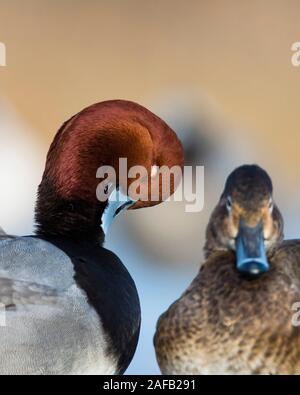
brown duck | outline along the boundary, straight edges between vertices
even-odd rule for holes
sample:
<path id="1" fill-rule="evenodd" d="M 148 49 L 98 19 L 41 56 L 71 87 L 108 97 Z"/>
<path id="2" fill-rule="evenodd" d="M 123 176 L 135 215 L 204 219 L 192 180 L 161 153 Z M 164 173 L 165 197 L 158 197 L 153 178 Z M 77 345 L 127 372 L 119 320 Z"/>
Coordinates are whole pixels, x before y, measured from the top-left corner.
<path id="1" fill-rule="evenodd" d="M 300 324 L 295 303 L 300 302 L 300 240 L 283 241 L 283 220 L 279 210 L 273 200 L 271 179 L 265 171 L 256 165 L 245 165 L 234 170 L 227 180 L 224 191 L 218 204 L 213 212 L 207 228 L 207 238 L 204 250 L 206 260 L 202 265 L 199 273 L 187 290 L 159 319 L 154 340 L 158 362 L 163 374 L 300 374 Z"/>

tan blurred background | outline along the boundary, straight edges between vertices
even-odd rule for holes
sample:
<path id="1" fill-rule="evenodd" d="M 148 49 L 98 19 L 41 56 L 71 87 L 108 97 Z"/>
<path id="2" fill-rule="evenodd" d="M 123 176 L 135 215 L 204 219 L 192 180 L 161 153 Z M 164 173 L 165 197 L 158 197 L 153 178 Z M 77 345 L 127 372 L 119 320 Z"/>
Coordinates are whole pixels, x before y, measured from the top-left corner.
<path id="1" fill-rule="evenodd" d="M 190 158 L 192 164 L 204 164 L 206 169 L 206 190 L 205 211 L 196 215 L 185 214 L 182 205 L 164 205 L 119 219 L 113 228 L 108 243 L 119 254 L 137 281 L 143 305 L 144 325 L 139 349 L 129 373 L 157 373 L 151 342 L 156 318 L 185 287 L 195 274 L 200 260 L 205 227 L 209 214 L 221 191 L 226 175 L 236 166 L 244 162 L 258 162 L 270 172 L 274 181 L 276 196 L 286 218 L 288 237 L 297 237 L 300 214 L 299 202 L 300 194 L 300 132 L 299 128 L 300 98 L 300 69 L 291 65 L 291 44 L 300 40 L 300 0 L 239 1 L 154 0 L 150 2 L 134 0 L 0 0 L 0 42 L 5 43 L 7 50 L 7 67 L 0 67 L 0 224 L 11 232 L 30 232 L 32 228 L 32 215 L 36 186 L 41 176 L 44 158 L 55 132 L 63 121 L 89 104 L 111 98 L 125 98 L 139 102 L 161 115 L 177 130 L 188 150 L 197 143 L 198 148 Z M 135 247 L 128 253 L 129 245 Z"/>

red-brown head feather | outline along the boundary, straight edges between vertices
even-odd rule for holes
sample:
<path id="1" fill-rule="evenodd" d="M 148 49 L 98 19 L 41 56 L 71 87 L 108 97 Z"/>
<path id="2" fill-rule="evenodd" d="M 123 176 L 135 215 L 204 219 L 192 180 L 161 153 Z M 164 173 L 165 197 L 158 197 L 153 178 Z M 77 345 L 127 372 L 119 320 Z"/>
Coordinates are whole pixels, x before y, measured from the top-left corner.
<path id="1" fill-rule="evenodd" d="M 176 135 L 165 122 L 144 107 L 132 102 L 121 100 L 113 100 L 92 105 L 74 116 L 61 127 L 54 140 L 48 153 L 46 166 L 42 182 L 39 188 L 36 216 L 39 229 L 50 228 L 54 226 L 53 221 L 59 221 L 66 222 L 66 218 L 72 207 L 72 220 L 67 222 L 65 229 L 76 224 L 74 204 L 80 201 L 82 206 L 89 205 L 92 214 L 88 221 L 95 220 L 94 216 L 106 206 L 96 200 L 96 188 L 99 181 L 96 177 L 96 171 L 101 166 L 113 166 L 118 173 L 118 164 L 119 158 L 128 158 L 128 168 L 138 165 L 144 166 L 150 175 L 152 166 L 183 166 L 183 153 L 181 144 Z M 147 201 L 137 202 L 133 208 L 149 206 L 160 203 L 160 201 L 151 201 L 150 194 Z M 55 214 L 55 207 L 60 199 L 70 208 L 64 212 L 62 205 L 59 205 L 59 219 Z M 52 224 L 45 220 L 47 213 L 43 213 L 44 210 L 50 211 L 53 219 Z M 172 183 L 170 192 L 173 193 L 180 180 L 176 179 Z M 132 180 L 127 180 L 129 185 Z"/>

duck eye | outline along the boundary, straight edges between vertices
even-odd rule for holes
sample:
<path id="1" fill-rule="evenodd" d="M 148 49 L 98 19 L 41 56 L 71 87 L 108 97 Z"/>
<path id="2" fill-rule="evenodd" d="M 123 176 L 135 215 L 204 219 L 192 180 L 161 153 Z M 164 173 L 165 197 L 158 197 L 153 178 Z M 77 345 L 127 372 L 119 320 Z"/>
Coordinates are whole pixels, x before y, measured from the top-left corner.
<path id="1" fill-rule="evenodd" d="M 228 196 L 226 200 L 226 207 L 228 211 L 231 211 L 232 207 L 232 200 L 230 196 Z"/>

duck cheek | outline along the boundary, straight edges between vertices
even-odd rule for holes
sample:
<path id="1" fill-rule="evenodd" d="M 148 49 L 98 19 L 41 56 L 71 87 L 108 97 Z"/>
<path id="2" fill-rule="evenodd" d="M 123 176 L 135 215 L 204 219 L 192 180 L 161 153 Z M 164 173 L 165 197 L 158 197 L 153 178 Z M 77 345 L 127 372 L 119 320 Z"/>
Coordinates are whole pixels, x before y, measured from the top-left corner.
<path id="1" fill-rule="evenodd" d="M 263 235 L 265 240 L 269 240 L 273 238 L 273 236 L 276 232 L 275 225 L 273 221 L 270 217 L 267 217 L 263 222 Z"/>
<path id="2" fill-rule="evenodd" d="M 218 239 L 219 241 L 222 246 L 230 249 L 234 251 L 235 249 L 235 237 L 236 239 L 237 232 L 231 224 L 226 221 L 217 229 Z"/>
<path id="3" fill-rule="evenodd" d="M 265 241 L 265 245 L 266 249 L 270 248 L 273 244 L 277 242 L 281 237 L 281 233 L 280 224 L 275 221 L 271 220 L 264 224 L 264 229 L 263 233 Z"/>
<path id="4" fill-rule="evenodd" d="M 231 217 L 230 217 L 226 219 L 224 225 L 224 230 L 225 230 L 224 234 L 228 235 L 228 238 L 230 242 L 231 244 L 232 242 L 234 246 L 234 241 L 238 235 L 238 227 L 235 223 L 234 219 Z"/>

